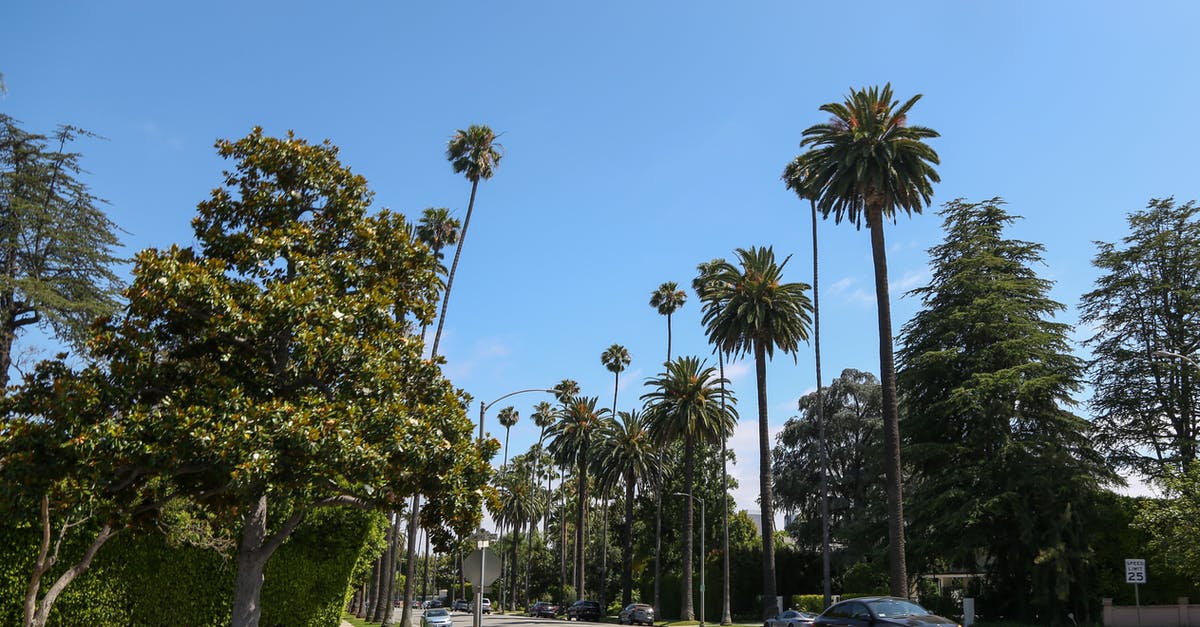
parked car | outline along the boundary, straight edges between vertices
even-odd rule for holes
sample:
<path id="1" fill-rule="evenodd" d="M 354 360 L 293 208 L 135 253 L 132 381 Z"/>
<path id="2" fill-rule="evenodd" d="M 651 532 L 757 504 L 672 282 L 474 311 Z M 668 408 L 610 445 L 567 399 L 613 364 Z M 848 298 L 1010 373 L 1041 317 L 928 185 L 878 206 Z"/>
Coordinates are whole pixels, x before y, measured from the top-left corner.
<path id="1" fill-rule="evenodd" d="M 486 598 L 482 598 L 481 605 L 481 612 L 484 614 L 490 614 L 492 610 L 492 605 L 490 599 Z"/>
<path id="2" fill-rule="evenodd" d="M 449 611 L 445 608 L 440 607 L 427 610 L 423 613 L 420 623 L 421 627 L 453 627 L 453 622 Z"/>
<path id="3" fill-rule="evenodd" d="M 423 606 L 425 610 L 426 609 L 442 608 L 443 606 L 442 602 L 437 599 L 432 599 L 425 602 Z"/>
<path id="4" fill-rule="evenodd" d="M 817 614 L 796 610 L 788 610 L 768 619 L 764 623 L 764 627 L 806 627 L 813 624 L 814 619 L 818 616 Z"/>
<path id="5" fill-rule="evenodd" d="M 619 623 L 624 624 L 638 624 L 653 625 L 655 617 L 653 607 L 647 604 L 641 603 L 631 603 L 621 610 L 618 616 Z"/>
<path id="6" fill-rule="evenodd" d="M 457 599 L 453 601 L 452 608 L 455 611 L 470 612 L 470 606 L 469 602 L 464 599 Z"/>
<path id="7" fill-rule="evenodd" d="M 532 606 L 530 610 L 529 615 L 533 617 L 554 618 L 560 613 L 560 605 L 546 601 L 539 601 Z"/>
<path id="8" fill-rule="evenodd" d="M 568 609 L 566 613 L 567 620 L 575 619 L 580 620 L 599 621 L 603 613 L 598 602 L 586 600 L 580 600 L 573 603 Z"/>
<path id="9" fill-rule="evenodd" d="M 827 625 L 841 627 L 868 627 L 880 625 L 902 625 L 908 627 L 962 627 L 957 623 L 947 618 L 932 614 L 918 604 L 905 599 L 893 597 L 864 597 L 842 601 L 831 606 L 815 619 L 813 625 Z"/>

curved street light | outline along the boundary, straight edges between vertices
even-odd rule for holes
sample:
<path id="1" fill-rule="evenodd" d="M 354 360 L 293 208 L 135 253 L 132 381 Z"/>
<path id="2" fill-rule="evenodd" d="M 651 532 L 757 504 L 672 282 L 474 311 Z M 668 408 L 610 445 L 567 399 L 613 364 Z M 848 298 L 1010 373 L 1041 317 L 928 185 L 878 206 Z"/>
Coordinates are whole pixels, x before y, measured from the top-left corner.
<path id="1" fill-rule="evenodd" d="M 486 410 L 495 404 L 505 399 L 519 394 L 535 392 L 543 392 L 553 394 L 557 393 L 554 390 L 541 388 L 530 388 L 511 392 L 500 397 L 488 403 L 480 402 L 479 433 L 479 439 L 483 439 L 484 435 L 484 426 Z"/>
<path id="2" fill-rule="evenodd" d="M 701 506 L 700 537 L 700 580 L 699 589 L 700 597 L 699 626 L 704 627 L 705 623 L 705 526 L 705 499 L 683 492 L 676 492 L 672 494 L 678 496 L 682 496 L 699 501 Z"/>
<path id="3" fill-rule="evenodd" d="M 1188 355 L 1160 349 L 1152 352 L 1151 354 L 1156 357 L 1178 359 L 1186 362 L 1195 368 L 1200 369 L 1200 363 L 1197 363 L 1193 358 Z"/>

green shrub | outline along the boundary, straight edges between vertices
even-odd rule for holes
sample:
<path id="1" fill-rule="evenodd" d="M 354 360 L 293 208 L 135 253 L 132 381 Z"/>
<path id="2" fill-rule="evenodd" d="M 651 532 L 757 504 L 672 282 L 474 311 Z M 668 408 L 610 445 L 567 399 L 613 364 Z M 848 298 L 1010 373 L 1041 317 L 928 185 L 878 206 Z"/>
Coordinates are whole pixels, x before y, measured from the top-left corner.
<path id="1" fill-rule="evenodd" d="M 824 594 L 802 594 L 791 596 L 791 608 L 819 614 L 824 610 Z"/>

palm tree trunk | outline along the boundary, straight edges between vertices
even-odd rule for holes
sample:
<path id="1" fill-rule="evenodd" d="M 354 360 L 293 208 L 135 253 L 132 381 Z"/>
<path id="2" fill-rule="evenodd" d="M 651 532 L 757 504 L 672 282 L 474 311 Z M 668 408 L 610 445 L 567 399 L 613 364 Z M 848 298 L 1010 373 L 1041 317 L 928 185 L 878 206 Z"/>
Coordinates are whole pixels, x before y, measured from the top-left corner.
<path id="1" fill-rule="evenodd" d="M 658 484 L 655 489 L 656 493 L 655 541 L 654 576 L 654 610 L 656 618 L 662 616 L 661 603 L 661 539 L 662 517 L 662 491 L 663 487 L 662 468 L 661 462 L 658 466 Z"/>
<path id="2" fill-rule="evenodd" d="M 682 535 L 682 568 L 681 597 L 682 603 L 680 619 L 689 621 L 695 619 L 693 595 L 693 546 L 694 526 L 693 517 L 694 513 L 693 500 L 691 496 L 693 487 L 694 457 L 694 438 L 688 434 L 685 438 L 684 474 L 685 492 L 688 496 L 685 506 L 684 527 Z"/>
<path id="3" fill-rule="evenodd" d="M 429 560 L 430 539 L 426 531 L 424 542 L 424 559 L 422 579 L 422 596 L 427 602 L 429 599 L 428 581 L 429 567 Z"/>
<path id="4" fill-rule="evenodd" d="M 732 625 L 731 614 L 729 545 L 728 494 L 727 453 L 727 436 L 723 432 L 721 444 L 722 476 L 722 599 L 723 607 L 721 625 Z M 725 415 L 725 397 L 723 355 L 718 349 L 718 360 L 722 394 L 721 403 L 721 413 Z"/>
<path id="5" fill-rule="evenodd" d="M 670 314 L 667 315 L 668 333 L 667 361 L 668 364 L 671 360 L 672 339 L 671 322 L 671 316 Z"/>
<path id="6" fill-rule="evenodd" d="M 566 530 L 566 494 L 564 485 L 565 483 L 565 468 L 560 474 L 560 541 L 559 545 L 560 561 L 560 574 L 559 599 L 559 603 L 566 603 L 565 590 L 567 573 L 566 556 L 566 543 L 567 539 Z"/>
<path id="7" fill-rule="evenodd" d="M 909 596 L 906 570 L 899 427 L 888 279 L 882 212 L 879 208 L 870 209 L 869 218 L 878 312 L 878 324 L 881 385 L 883 398 L 883 422 L 885 453 L 885 476 L 888 507 L 889 555 L 889 587 L 891 595 L 905 598 Z"/>
<path id="8" fill-rule="evenodd" d="M 763 575 L 763 595 L 762 618 L 766 619 L 778 613 L 775 582 L 776 578 L 773 534 L 774 530 L 773 488 L 766 388 L 766 360 L 765 347 L 762 342 L 755 342 L 754 346 L 758 401 L 760 464 L 760 490 L 763 555 L 762 571 Z"/>
<path id="9" fill-rule="evenodd" d="M 817 213 L 815 199 L 810 198 L 813 253 L 813 301 L 815 372 L 817 381 L 816 394 L 819 444 L 821 452 L 820 487 L 820 510 L 822 537 L 822 563 L 823 607 L 828 608 L 832 601 L 831 590 L 831 575 L 829 533 L 829 520 L 827 482 L 828 466 L 823 397 L 823 387 L 821 363 L 819 287 L 819 271 Z"/>
<path id="10" fill-rule="evenodd" d="M 408 527 L 405 570 L 404 601 L 401 617 L 401 627 L 412 627 L 412 607 L 414 599 L 414 591 L 416 575 L 417 537 L 419 521 L 420 494 L 414 494 L 411 501 L 411 509 L 408 520 Z"/>
<path id="11" fill-rule="evenodd" d="M 515 610 L 517 606 L 518 583 L 518 579 L 517 575 L 518 571 L 518 546 L 521 529 L 521 525 L 519 520 L 514 520 L 512 524 L 513 528 L 510 567 L 511 584 L 509 585 L 510 591 L 511 609 Z"/>
<path id="12" fill-rule="evenodd" d="M 622 535 L 622 544 L 624 549 L 622 557 L 622 606 L 632 603 L 633 529 L 633 502 L 635 494 L 635 479 L 632 471 L 626 470 L 625 518 Z"/>
<path id="13" fill-rule="evenodd" d="M 580 451 L 578 467 L 578 502 L 576 520 L 575 567 L 576 600 L 586 599 L 585 580 L 585 552 L 586 526 L 586 511 L 588 494 L 587 483 L 587 447 L 586 442 Z"/>
<path id="14" fill-rule="evenodd" d="M 598 596 L 602 612 L 607 612 L 607 600 L 606 596 L 607 580 L 608 526 L 607 521 L 608 505 L 609 507 L 607 489 L 603 497 L 604 501 L 603 506 L 601 536 L 601 564 L 599 590 Z"/>
<path id="15" fill-rule="evenodd" d="M 447 278 L 447 282 L 438 319 L 438 325 L 431 351 L 431 356 L 436 357 L 440 343 L 450 294 L 471 218 L 479 180 L 472 180 L 472 185 L 467 213 L 464 219 L 457 244 L 455 254 L 450 271 Z"/>

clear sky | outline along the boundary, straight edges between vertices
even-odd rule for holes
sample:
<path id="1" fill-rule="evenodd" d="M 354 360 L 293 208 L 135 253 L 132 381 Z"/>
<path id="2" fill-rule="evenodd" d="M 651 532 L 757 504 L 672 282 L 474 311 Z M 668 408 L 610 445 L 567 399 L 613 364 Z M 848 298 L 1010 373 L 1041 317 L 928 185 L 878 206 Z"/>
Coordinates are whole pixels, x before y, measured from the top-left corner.
<path id="1" fill-rule="evenodd" d="M 753 245 L 771 245 L 787 263 L 787 280 L 812 282 L 809 209 L 782 186 L 780 172 L 796 153 L 803 128 L 828 118 L 817 109 L 859 87 L 891 82 L 899 98 L 924 94 L 909 119 L 943 134 L 931 142 L 942 158 L 933 208 L 887 229 L 895 330 L 912 315 L 918 303 L 902 293 L 929 280 L 927 249 L 942 239 L 937 207 L 950 199 L 1004 197 L 1021 220 L 1008 235 L 1046 245 L 1042 276 L 1057 282 L 1052 296 L 1069 307 L 1061 319 L 1074 324 L 1079 296 L 1092 288 L 1094 241 L 1123 238 L 1126 214 L 1155 197 L 1197 198 L 1197 2 L 625 2 L 77 2 L 14 0 L 1 8 L 0 66 L 9 90 L 0 107 L 30 130 L 49 132 L 58 124 L 79 125 L 108 139 L 79 142 L 88 181 L 125 232 L 129 251 L 191 242 L 193 208 L 220 182 L 222 163 L 211 147 L 215 139 L 243 137 L 253 126 L 337 144 L 344 162 L 369 179 L 378 203 L 417 218 L 425 207 L 444 206 L 463 217 L 470 187 L 444 160 L 445 143 L 456 129 L 483 122 L 502 133 L 505 156 L 493 181 L 482 183 L 451 299 L 443 345 L 449 376 L 479 401 L 572 377 L 610 406 L 614 381 L 598 358 L 612 342 L 627 346 L 634 360 L 621 379 L 619 409 L 638 407 L 644 379 L 660 370 L 666 351 L 666 320 L 648 306 L 649 295 L 663 280 L 689 287 L 698 263 Z M 878 373 L 872 270 L 867 232 L 827 222 L 821 224 L 823 368 L 827 380 L 849 367 Z M 737 454 L 738 507 L 757 511 L 757 428 L 752 364 L 742 360 L 728 367 L 743 416 L 731 445 Z M 811 346 L 796 357 L 776 356 L 768 375 L 771 431 L 796 413 L 796 399 L 815 388 Z M 674 320 L 674 354 L 710 355 L 699 325 L 699 306 L 691 291 Z M 540 395 L 513 397 L 522 418 L 511 434 L 511 451 L 523 451 L 538 435 L 528 416 Z"/>

